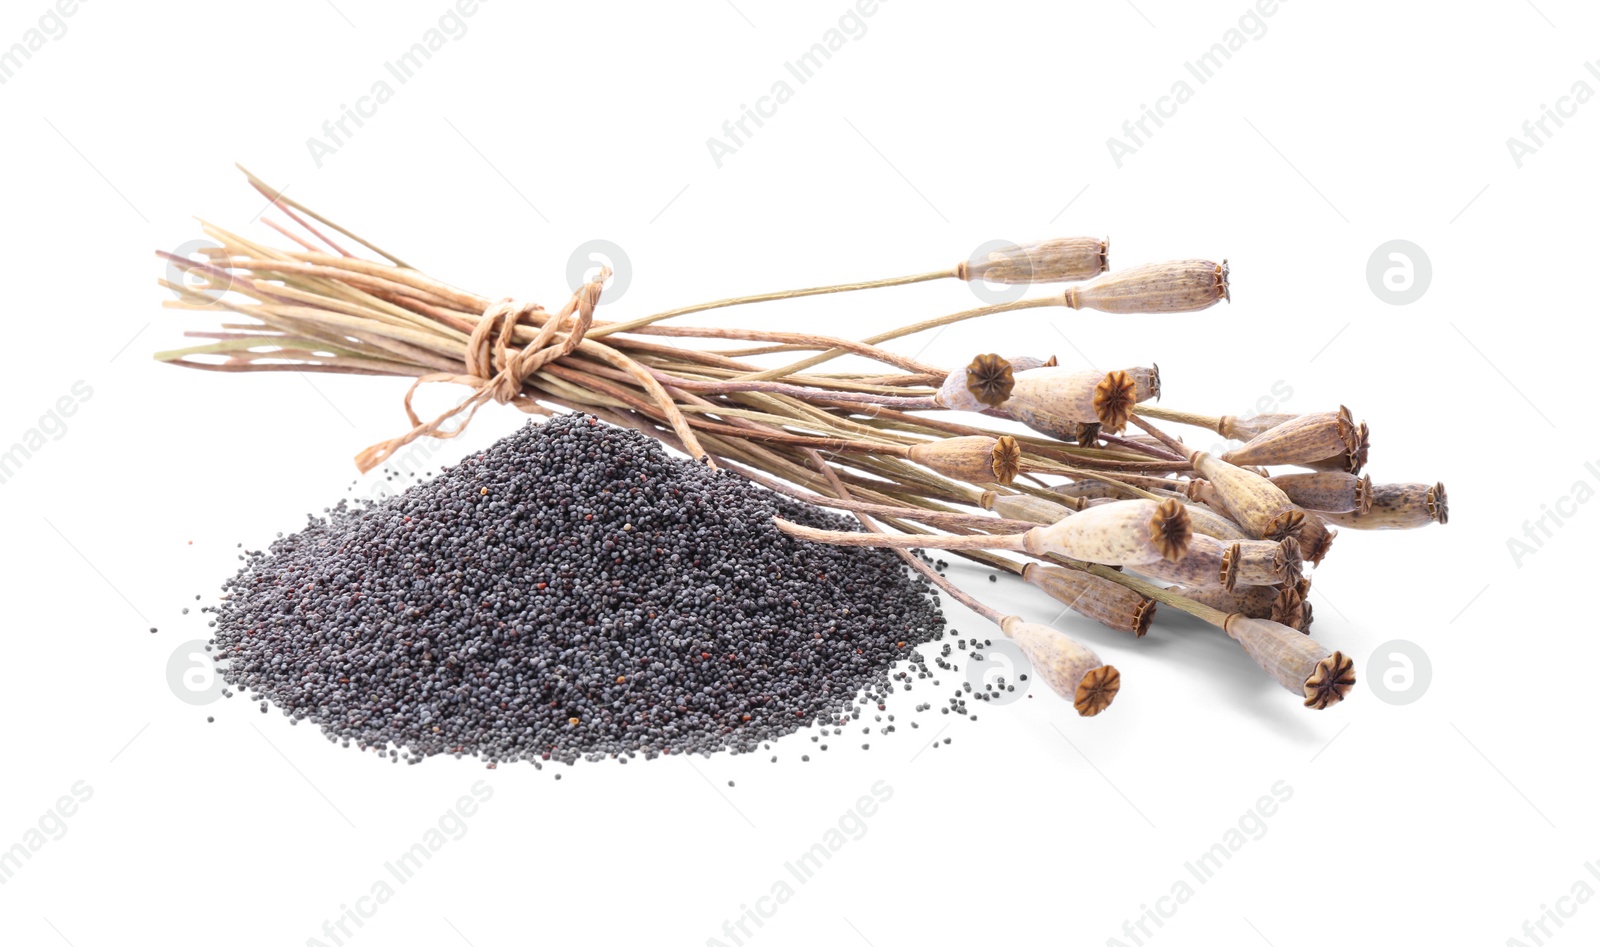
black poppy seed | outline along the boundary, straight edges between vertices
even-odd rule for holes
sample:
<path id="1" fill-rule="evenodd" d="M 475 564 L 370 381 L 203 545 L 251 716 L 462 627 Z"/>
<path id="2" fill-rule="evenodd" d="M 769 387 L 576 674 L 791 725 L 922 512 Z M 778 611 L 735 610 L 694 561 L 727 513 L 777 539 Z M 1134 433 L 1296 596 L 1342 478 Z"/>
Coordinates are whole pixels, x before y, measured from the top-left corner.
<path id="1" fill-rule="evenodd" d="M 431 755 L 474 756 L 486 762 L 593 760 L 715 751 L 750 752 L 814 723 L 860 717 L 854 698 L 880 706 L 907 655 L 921 666 L 913 647 L 943 637 L 943 620 L 929 586 L 887 551 L 803 543 L 776 531 L 773 515 L 824 528 L 849 528 L 849 521 L 770 493 L 732 474 L 671 457 L 652 439 L 571 414 L 523 430 L 382 502 L 342 502 L 264 551 L 247 552 L 212 621 L 223 680 L 286 712 L 361 747 L 404 749 L 409 764 Z"/>

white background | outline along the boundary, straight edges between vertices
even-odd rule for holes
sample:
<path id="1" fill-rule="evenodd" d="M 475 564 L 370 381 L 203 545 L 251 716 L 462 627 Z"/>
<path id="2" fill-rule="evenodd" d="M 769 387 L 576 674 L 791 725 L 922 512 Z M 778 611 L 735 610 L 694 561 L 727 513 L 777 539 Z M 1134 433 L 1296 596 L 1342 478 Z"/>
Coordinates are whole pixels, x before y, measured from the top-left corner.
<path id="1" fill-rule="evenodd" d="M 1600 937 L 1600 908 L 1564 900 L 1600 853 L 1591 779 L 1595 639 L 1585 595 L 1599 513 L 1569 497 L 1598 487 L 1592 416 L 1594 159 L 1600 104 L 1586 103 L 1517 168 L 1505 142 L 1588 74 L 1596 12 L 1571 0 L 1424 5 L 1287 3 L 1203 86 L 1183 69 L 1246 14 L 1247 2 L 885 4 L 806 85 L 783 69 L 838 21 L 846 2 L 484 4 L 454 39 L 319 170 L 305 143 L 446 12 L 446 0 L 293 0 L 271 5 L 93 0 L 1 87 L 5 366 L 0 448 L 19 440 L 80 380 L 93 394 L 0 489 L 6 562 L 0 848 L 18 841 L 80 779 L 94 795 L 0 890 L 0 941 L 10 944 L 305 944 L 358 898 L 480 778 L 494 796 L 347 944 L 706 943 L 783 878 L 796 890 L 746 944 L 1136 943 L 1122 929 L 1184 878 L 1195 891 L 1145 944 L 1506 943 L 1547 906 L 1577 911 L 1549 941 L 1578 944 Z M 215 318 L 162 310 L 155 256 L 200 235 L 189 214 L 271 241 L 236 161 L 436 276 L 487 294 L 562 302 L 569 254 L 595 237 L 626 249 L 633 284 L 601 312 L 612 319 L 719 296 L 951 266 L 984 241 L 1110 234 L 1113 267 L 1192 255 L 1231 260 L 1235 301 L 1197 315 L 1131 318 L 1035 309 L 902 340 L 902 350 L 951 366 L 981 351 L 1055 353 L 1066 366 L 1161 363 L 1168 406 L 1242 414 L 1283 381 L 1294 412 L 1348 405 L 1373 426 L 1372 472 L 1378 481 L 1445 480 L 1454 506 L 1450 525 L 1394 535 L 1346 531 L 1315 580 L 1316 638 L 1357 656 L 1362 682 L 1346 703 L 1319 714 L 1303 709 L 1219 633 L 1169 613 L 1139 642 L 1070 615 L 1059 623 L 1123 669 L 1124 692 L 1105 716 L 1082 720 L 1047 692 L 961 720 L 909 711 L 957 685 L 904 695 L 891 737 L 840 736 L 824 754 L 800 734 L 765 755 L 548 769 L 435 759 L 416 767 L 383 765 L 238 698 L 198 708 L 175 698 L 164 673 L 174 647 L 207 634 L 199 610 L 250 549 L 348 493 L 356 450 L 403 430 L 402 380 L 186 373 L 149 359 Z M 858 336 L 974 304 L 967 286 L 943 284 L 729 312 L 719 318 Z M 1389 239 L 1414 240 L 1432 261 L 1432 284 L 1418 302 L 1394 307 L 1368 287 L 1367 258 Z M 1421 646 L 1433 672 L 1422 698 L 1400 707 L 1378 699 L 1368 661 L 1395 638 Z M 808 884 L 783 871 L 880 779 L 894 795 Z M 1207 884 L 1184 871 L 1279 780 L 1294 794 Z M 718 168 L 705 141 L 784 77 L 795 96 Z M 1194 96 L 1118 169 L 1105 141 L 1182 78 Z M 1059 613 L 1050 599 L 958 566 L 967 587 L 1036 621 Z M 524 419 L 488 409 L 440 461 L 487 443 Z M 8 0 L 0 17 L 0 47 L 24 38 L 46 0 Z M 1506 542 L 1558 507 L 1568 522 L 1519 563 Z M 953 604 L 951 622 L 967 634 L 993 633 Z"/>

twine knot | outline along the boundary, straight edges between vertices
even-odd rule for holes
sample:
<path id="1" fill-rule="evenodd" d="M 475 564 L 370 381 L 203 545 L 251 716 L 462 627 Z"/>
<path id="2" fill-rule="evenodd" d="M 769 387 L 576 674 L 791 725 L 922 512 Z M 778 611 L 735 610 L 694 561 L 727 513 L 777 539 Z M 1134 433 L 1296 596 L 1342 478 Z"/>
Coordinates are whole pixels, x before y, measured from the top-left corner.
<path id="1" fill-rule="evenodd" d="M 604 282 L 611 276 L 611 270 L 603 267 L 596 277 L 577 290 L 562 310 L 550 315 L 540 305 L 503 298 L 487 307 L 470 335 L 463 355 L 463 373 L 438 372 L 419 377 L 405 395 L 404 406 L 413 429 L 404 435 L 367 448 L 355 457 L 362 473 L 378 465 L 402 447 L 421 436 L 450 439 L 466 428 L 477 408 L 491 399 L 499 404 L 513 404 L 525 411 L 542 412 L 536 401 L 523 390 L 528 379 L 550 363 L 576 351 L 592 324 Z M 472 396 L 433 420 L 424 424 L 412 408 L 412 397 L 421 384 L 446 381 L 466 384 L 476 389 Z M 543 314 L 543 322 L 533 340 L 520 347 L 516 342 L 517 327 L 538 325 Z M 440 430 L 443 423 L 463 411 L 468 411 L 466 418 L 451 431 Z"/>

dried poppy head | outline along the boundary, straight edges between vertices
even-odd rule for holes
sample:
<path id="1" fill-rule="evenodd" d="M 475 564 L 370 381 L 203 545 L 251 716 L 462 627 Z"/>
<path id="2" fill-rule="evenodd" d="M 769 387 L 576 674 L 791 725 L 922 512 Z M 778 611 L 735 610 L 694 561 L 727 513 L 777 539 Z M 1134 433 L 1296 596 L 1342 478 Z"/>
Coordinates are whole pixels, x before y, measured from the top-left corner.
<path id="1" fill-rule="evenodd" d="M 1167 499 L 1159 504 L 1149 523 L 1150 541 L 1166 560 L 1175 562 L 1183 558 L 1187 550 L 1192 533 L 1189 517 L 1185 505 L 1176 499 Z"/>
<path id="2" fill-rule="evenodd" d="M 1096 715 L 1109 707 L 1120 689 L 1120 673 L 1114 666 L 1104 665 L 1090 671 L 1081 680 L 1074 694 L 1074 706 L 1079 715 L 1087 717 Z"/>
<path id="3" fill-rule="evenodd" d="M 1305 519 L 1305 513 L 1297 509 L 1289 509 L 1278 513 L 1270 522 L 1263 537 L 1267 539 L 1279 540 L 1298 534 L 1303 527 Z"/>
<path id="4" fill-rule="evenodd" d="M 1080 422 L 1076 426 L 1073 436 L 1073 440 L 1080 445 L 1084 446 L 1093 447 L 1097 445 L 1100 437 L 1101 426 L 1099 422 L 1085 423 Z"/>
<path id="5" fill-rule="evenodd" d="M 1337 535 L 1337 531 L 1327 527 L 1323 520 L 1313 514 L 1308 514 L 1298 535 L 1299 542 L 1298 546 L 1304 558 L 1316 566 L 1320 565 L 1327 555 Z"/>
<path id="6" fill-rule="evenodd" d="M 1233 591 L 1237 585 L 1240 559 L 1242 555 L 1239 543 L 1235 542 L 1226 548 L 1220 560 L 1218 579 L 1223 589 Z"/>
<path id="7" fill-rule="evenodd" d="M 1072 237 L 1033 242 L 1022 245 L 1008 245 L 961 263 L 956 268 L 955 275 L 962 280 L 979 280 L 1007 284 L 1066 282 L 1086 279 L 1104 272 L 1108 267 L 1108 241 L 1089 237 Z"/>
<path id="8" fill-rule="evenodd" d="M 1281 589 L 1272 604 L 1270 619 L 1286 626 L 1305 632 L 1304 622 L 1306 604 L 1297 589 L 1291 587 Z"/>
<path id="9" fill-rule="evenodd" d="M 1071 309 L 1089 309 L 1114 313 L 1159 313 L 1199 311 L 1229 298 L 1227 261 L 1220 264 L 1205 260 L 1182 260 L 1140 266 L 1106 274 L 1090 282 L 1069 288 L 1063 295 L 1062 304 Z"/>
<path id="10" fill-rule="evenodd" d="M 1014 386 L 1014 378 L 1012 364 L 995 353 L 976 356 L 966 368 L 966 388 L 978 402 L 991 407 L 998 407 L 1008 399 Z"/>
<path id="11" fill-rule="evenodd" d="M 1347 471 L 1352 474 L 1359 474 L 1367 462 L 1370 448 L 1370 433 L 1366 421 L 1361 421 L 1358 426 L 1352 442 L 1354 446 L 1347 452 L 1348 460 Z"/>
<path id="12" fill-rule="evenodd" d="M 1355 492 L 1356 502 L 1356 512 L 1364 514 L 1370 512 L 1373 500 L 1373 485 L 1370 474 L 1364 474 L 1357 483 Z M 1438 495 L 1443 498 L 1442 483 L 1437 485 Z"/>
<path id="13" fill-rule="evenodd" d="M 1011 435 L 1003 435 L 996 439 L 992 452 L 992 468 L 996 482 L 1005 485 L 1012 483 L 1021 470 L 1022 451 L 1019 442 Z"/>
<path id="14" fill-rule="evenodd" d="M 998 623 L 1002 631 L 1014 641 L 1029 660 L 1037 677 L 1042 678 L 1054 692 L 1071 702 L 1081 716 L 1093 716 L 1105 710 L 1115 697 L 1120 687 L 1120 676 L 1116 669 L 1104 663 L 1092 650 L 1047 625 L 1025 621 L 1015 615 L 1002 617 Z"/>
<path id="15" fill-rule="evenodd" d="M 1425 501 L 1429 515 L 1437 522 L 1443 525 L 1448 523 L 1448 503 L 1446 491 L 1441 481 L 1428 490 Z"/>
<path id="16" fill-rule="evenodd" d="M 1283 552 L 1282 584 L 1289 587 L 1297 586 L 1303 577 L 1303 564 L 1304 558 L 1301 541 L 1295 537 L 1286 537 L 1280 541 L 1280 546 Z"/>
<path id="17" fill-rule="evenodd" d="M 1134 637 L 1144 637 L 1155 616 L 1157 603 L 1154 599 L 1146 599 L 1136 607 L 1134 618 Z"/>
<path id="18" fill-rule="evenodd" d="M 1136 401 L 1137 384 L 1126 371 L 1117 370 L 1106 374 L 1094 390 L 1093 405 L 1103 430 L 1109 433 L 1118 433 L 1124 430 Z"/>
<path id="19" fill-rule="evenodd" d="M 1340 651 L 1336 651 L 1319 662 L 1304 684 L 1305 706 L 1315 709 L 1323 709 L 1342 700 L 1355 683 L 1356 679 L 1352 660 Z"/>

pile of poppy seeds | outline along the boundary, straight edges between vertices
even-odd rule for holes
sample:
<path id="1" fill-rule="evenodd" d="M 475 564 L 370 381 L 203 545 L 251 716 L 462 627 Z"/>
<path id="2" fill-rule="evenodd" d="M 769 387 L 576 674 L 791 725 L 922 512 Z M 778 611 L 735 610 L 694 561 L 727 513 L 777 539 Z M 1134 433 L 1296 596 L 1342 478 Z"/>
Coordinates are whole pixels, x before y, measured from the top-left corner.
<path id="1" fill-rule="evenodd" d="M 292 717 L 319 725 L 329 739 L 414 762 L 438 753 L 472 756 L 493 764 L 756 750 L 764 743 L 814 724 L 839 732 L 898 685 L 933 676 L 914 647 L 943 636 L 944 620 L 930 586 L 889 551 L 807 543 L 778 532 L 773 516 L 824 528 L 849 528 L 851 522 L 760 488 L 735 475 L 668 455 L 654 440 L 581 414 L 534 424 L 382 502 L 342 503 L 262 552 L 250 553 L 214 611 L 214 654 L 225 682 Z M 969 683 L 944 711 L 965 714 Z"/>

